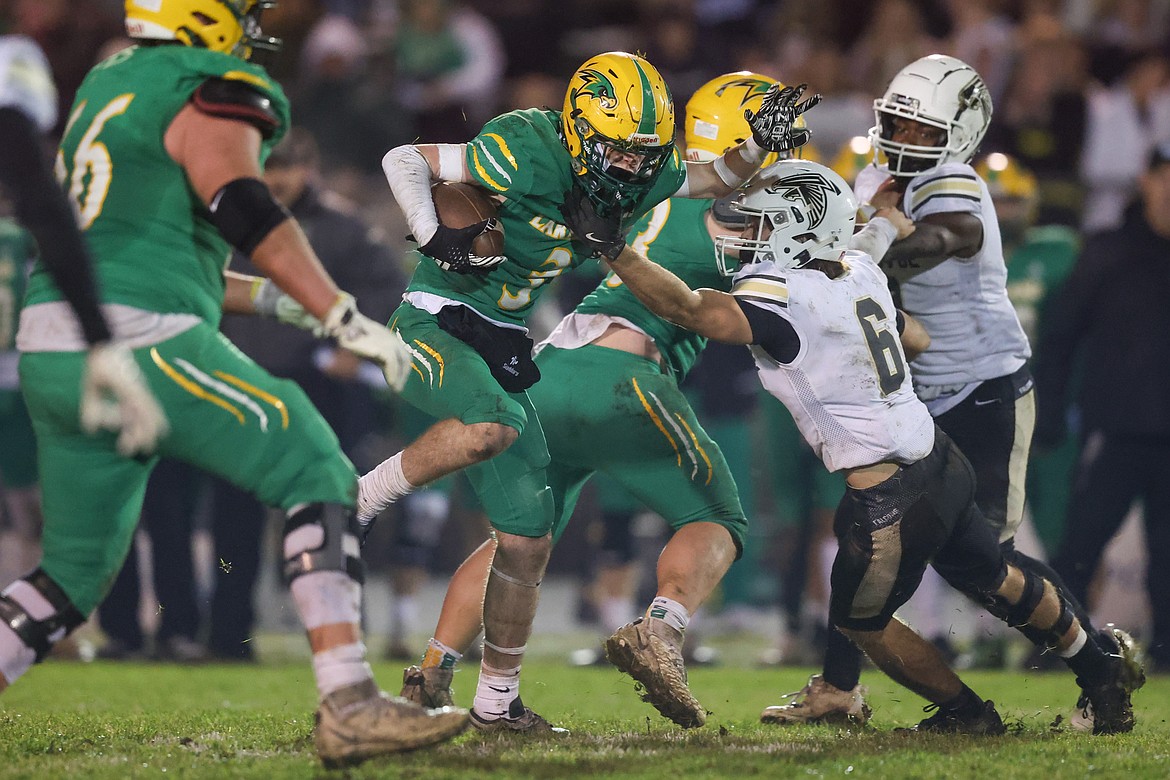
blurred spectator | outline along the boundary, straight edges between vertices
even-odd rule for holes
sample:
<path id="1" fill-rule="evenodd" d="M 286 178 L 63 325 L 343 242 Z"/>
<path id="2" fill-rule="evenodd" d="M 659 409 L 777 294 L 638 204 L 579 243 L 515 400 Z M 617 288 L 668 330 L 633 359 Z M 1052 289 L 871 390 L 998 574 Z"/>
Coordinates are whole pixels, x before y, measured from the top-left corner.
<path id="1" fill-rule="evenodd" d="M 969 64 L 982 76 L 995 104 L 1003 97 L 1011 70 L 1014 54 L 1013 48 L 1014 40 L 1012 23 L 998 9 L 1003 4 L 993 0 L 947 0 L 953 27 L 948 45 L 945 51 Z"/>
<path id="2" fill-rule="evenodd" d="M 135 550 L 129 554 L 110 591 L 98 609 L 98 622 L 108 641 L 97 653 L 97 657 L 109 660 L 139 660 L 149 657 L 159 660 L 188 663 L 206 660 L 207 650 L 198 640 L 200 617 L 197 601 L 192 545 L 194 518 L 203 481 L 202 472 L 187 463 L 164 458 L 158 463 L 148 482 L 135 544 L 147 544 L 154 601 L 145 607 L 156 614 L 158 623 L 152 644 L 143 624 L 142 588 L 144 575 L 139 566 L 140 555 Z"/>
<path id="3" fill-rule="evenodd" d="M 826 158 L 842 147 L 852 138 L 865 135 L 875 121 L 871 96 L 852 87 L 847 78 L 847 63 L 844 52 L 834 43 L 826 40 L 812 46 L 801 68 L 789 74 L 778 74 L 779 78 L 787 84 L 809 83 L 809 90 L 822 94 L 823 102 L 805 116 L 807 125 L 812 132 L 812 143 Z M 854 177 L 850 176 L 845 179 L 851 182 Z"/>
<path id="4" fill-rule="evenodd" d="M 385 323 L 400 298 L 405 282 L 396 257 L 377 234 L 352 215 L 352 206 L 318 186 L 319 158 L 316 143 L 304 128 L 294 127 L 268 158 L 264 178 L 275 198 L 292 211 L 325 267 L 341 288 L 353 293 L 363 314 Z M 224 316 L 221 330 L 243 351 L 273 375 L 296 380 L 335 431 L 346 454 L 355 459 L 362 438 L 373 430 L 373 399 L 370 388 L 359 379 L 360 362 L 352 354 L 326 347 L 309 333 L 272 321 Z M 213 488 L 212 529 L 215 541 L 216 577 L 210 617 L 209 648 L 218 659 L 251 660 L 253 652 L 250 637 L 254 619 L 252 597 L 260 560 L 260 542 L 267 511 L 254 498 L 217 479 Z M 248 260 L 236 254 L 230 268 L 245 273 L 256 273 Z M 359 469 L 375 464 L 358 464 Z"/>
<path id="5" fill-rule="evenodd" d="M 1092 90 L 1088 99 L 1088 111 L 1080 174 L 1087 189 L 1082 224 L 1087 233 L 1119 227 L 1126 204 L 1134 194 L 1139 177 L 1145 169 L 1147 159 L 1154 145 L 1170 139 L 1170 62 L 1161 50 L 1145 50 L 1128 57 L 1121 79 L 1114 86 Z"/>
<path id="6" fill-rule="evenodd" d="M 1123 226 L 1088 239 L 1078 262 L 1048 308 L 1038 351 L 1036 381 L 1045 403 L 1039 406 L 1035 440 L 1038 447 L 1052 446 L 1062 440 L 1068 420 L 1066 403 L 1071 377 L 1079 359 L 1085 369 L 1080 376 L 1081 451 L 1066 526 L 1066 535 L 1054 563 L 1074 596 L 1084 600 L 1104 549 L 1135 502 L 1142 501 L 1149 563 L 1146 582 L 1154 627 L 1148 655 L 1160 669 L 1170 668 L 1170 571 L 1161 555 L 1170 548 L 1170 388 L 1170 308 L 1165 304 L 1170 296 L 1170 142 L 1154 147 L 1139 183 L 1140 198 L 1126 210 Z"/>
<path id="7" fill-rule="evenodd" d="M 1022 50 L 1004 99 L 997 104 L 996 115 L 984 144 L 985 149 L 1003 152 L 1016 159 L 1035 174 L 1039 186 L 1037 224 L 1080 225 L 1084 190 L 1077 171 L 1084 141 L 1087 106 L 1085 97 L 1086 75 L 1083 49 L 1074 39 L 1063 36 L 1053 39 L 1035 41 Z"/>
<path id="8" fill-rule="evenodd" d="M 880 95 L 899 70 L 912 61 L 939 50 L 939 42 L 931 37 L 925 28 L 923 16 L 918 4 L 905 0 L 879 0 L 867 27 L 849 53 L 849 78 L 856 87 L 867 94 Z"/>
<path id="9" fill-rule="evenodd" d="M 419 136 L 437 143 L 468 141 L 498 109 L 500 86 L 506 61 L 499 35 L 486 18 L 455 0 L 401 0 L 401 15 L 394 43 L 400 98 L 405 106 L 414 112 Z"/>
<path id="10" fill-rule="evenodd" d="M 123 17 L 120 11 L 116 14 L 94 0 L 15 0 L 13 11 L 13 25 L 9 32 L 27 35 L 38 43 L 48 59 L 58 91 L 58 123 L 53 132 L 54 136 L 59 135 L 68 117 L 75 93 L 90 68 L 96 63 L 98 52 L 107 40 L 124 34 Z"/>
<path id="11" fill-rule="evenodd" d="M 704 56 L 700 44 L 701 33 L 694 16 L 686 7 L 690 4 L 685 0 L 676 0 L 669 4 L 660 2 L 652 3 L 642 16 L 639 38 L 644 42 L 645 57 L 654 63 L 674 94 L 679 95 L 690 95 L 710 79 L 710 64 Z M 676 119 L 681 130 L 683 122 L 682 112 L 677 112 Z"/>

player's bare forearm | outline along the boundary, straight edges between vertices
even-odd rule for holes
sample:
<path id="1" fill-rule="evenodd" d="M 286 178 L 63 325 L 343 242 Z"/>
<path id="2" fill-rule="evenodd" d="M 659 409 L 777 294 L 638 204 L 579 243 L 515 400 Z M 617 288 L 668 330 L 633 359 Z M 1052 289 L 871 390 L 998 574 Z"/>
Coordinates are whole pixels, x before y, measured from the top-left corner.
<path id="1" fill-rule="evenodd" d="M 307 238 L 298 224 L 290 219 L 278 226 L 256 247 L 251 256 L 252 262 L 283 291 L 300 304 L 310 314 L 323 322 L 341 292 L 323 267 L 310 246 Z"/>
<path id="2" fill-rule="evenodd" d="M 241 314 L 248 315 L 255 314 L 252 291 L 255 284 L 263 280 L 259 277 L 224 270 L 225 286 L 223 311 L 228 314 Z"/>
<path id="3" fill-rule="evenodd" d="M 667 269 L 649 260 L 628 245 L 610 265 L 626 286 L 655 314 L 673 323 L 711 339 L 730 343 L 745 344 L 751 342 L 751 328 L 733 297 L 723 292 L 708 289 L 692 290 L 678 277 Z"/>
<path id="4" fill-rule="evenodd" d="M 967 214 L 938 214 L 925 217 L 916 223 L 914 232 L 891 245 L 881 264 L 886 273 L 901 279 L 909 278 L 932 268 L 951 257 L 969 257 L 981 249 L 983 236 L 982 224 L 975 216 Z"/>
<path id="5" fill-rule="evenodd" d="M 696 162 L 691 160 L 686 163 L 687 179 L 685 187 L 689 198 L 720 198 L 728 195 L 744 182 L 751 178 L 759 169 L 762 158 L 756 159 L 751 149 L 747 149 L 747 141 L 730 149 L 722 155 L 721 161 L 723 170 L 722 177 L 717 167 L 717 161 Z"/>
<path id="6" fill-rule="evenodd" d="M 929 334 L 918 320 L 903 312 L 904 327 L 900 337 L 901 343 L 907 360 L 914 360 L 929 348 L 931 341 Z"/>

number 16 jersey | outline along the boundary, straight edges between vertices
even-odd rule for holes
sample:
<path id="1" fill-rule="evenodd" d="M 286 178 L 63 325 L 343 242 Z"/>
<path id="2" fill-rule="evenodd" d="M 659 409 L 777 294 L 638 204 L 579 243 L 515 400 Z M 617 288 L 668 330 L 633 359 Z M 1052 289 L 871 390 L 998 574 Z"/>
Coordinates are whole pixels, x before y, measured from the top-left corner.
<path id="1" fill-rule="evenodd" d="M 831 472 L 889 461 L 910 464 L 930 454 L 935 439 L 933 418 L 914 393 L 896 328 L 896 312 L 883 274 L 867 253 L 846 251 L 841 259 L 846 271 L 834 280 L 815 268 L 780 270 L 770 260 L 744 266 L 735 276 L 732 292 L 739 300 L 787 321 L 800 337 L 800 350 L 790 363 L 780 363 L 758 344 L 752 347 L 762 385 L 788 408 L 805 439 Z"/>

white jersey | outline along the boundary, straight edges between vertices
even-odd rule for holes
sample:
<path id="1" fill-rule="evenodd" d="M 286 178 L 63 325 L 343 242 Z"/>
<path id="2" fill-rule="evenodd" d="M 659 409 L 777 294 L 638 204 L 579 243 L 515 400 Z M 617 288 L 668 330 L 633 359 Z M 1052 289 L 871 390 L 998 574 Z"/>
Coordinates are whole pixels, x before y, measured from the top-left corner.
<path id="1" fill-rule="evenodd" d="M 804 437 L 831 472 L 889 461 L 911 464 L 931 453 L 935 438 L 933 418 L 913 391 L 896 326 L 896 312 L 883 274 L 869 255 L 849 249 L 841 257 L 847 271 L 835 280 L 816 269 L 778 270 L 770 260 L 744 266 L 735 276 L 732 293 L 741 301 L 789 322 L 800 338 L 800 350 L 791 363 L 781 364 L 760 345 L 751 346 L 762 385 L 788 408 Z"/>
<path id="2" fill-rule="evenodd" d="M 904 194 L 902 209 L 914 222 L 934 213 L 966 212 L 979 218 L 983 226 L 983 246 L 970 258 L 951 257 L 935 267 L 900 282 L 902 309 L 920 322 L 931 337 L 930 347 L 911 363 L 915 383 L 923 397 L 931 397 L 928 387 L 969 385 L 1011 374 L 1020 368 L 1031 354 L 1029 343 L 1006 292 L 1007 273 L 998 222 L 990 194 L 984 182 L 968 163 L 947 163 L 912 179 Z M 866 202 L 889 174 L 871 165 L 858 174 L 855 190 L 860 201 Z"/>
<path id="3" fill-rule="evenodd" d="M 46 59 L 36 43 L 29 38 L 22 36 L 7 35 L 0 37 L 0 108 L 9 107 L 22 111 L 43 132 L 49 131 L 57 120 L 57 94 Z"/>

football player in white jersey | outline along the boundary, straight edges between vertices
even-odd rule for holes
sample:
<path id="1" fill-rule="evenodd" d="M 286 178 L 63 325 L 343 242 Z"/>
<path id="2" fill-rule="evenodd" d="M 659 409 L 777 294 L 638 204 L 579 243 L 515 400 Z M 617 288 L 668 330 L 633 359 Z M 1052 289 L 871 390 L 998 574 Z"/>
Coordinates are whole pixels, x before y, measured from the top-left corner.
<path id="1" fill-rule="evenodd" d="M 969 163 L 986 133 L 992 114 L 991 97 L 977 71 L 952 56 L 930 55 L 903 67 L 874 105 L 876 121 L 868 134 L 876 153 L 883 153 L 887 164 L 867 166 L 858 174 L 855 191 L 862 202 L 901 209 L 916 225 L 915 233 L 894 243 L 881 261 L 900 308 L 918 320 L 930 335 L 931 347 L 911 361 L 914 390 L 940 426 L 968 458 L 976 474 L 976 503 L 997 534 L 1007 560 L 1051 582 L 1060 590 L 1091 637 L 1105 652 L 1125 656 L 1126 686 L 1134 691 L 1145 681 L 1129 635 L 1115 628 L 1097 632 L 1086 611 L 1068 592 L 1061 578 L 1046 564 L 1014 549 L 1014 536 L 1023 516 L 1026 469 L 1035 416 L 1035 396 L 1029 366 L 1030 346 L 1005 290 L 1007 274 L 997 217 L 987 186 Z M 763 720 L 783 725 L 836 719 L 858 709 L 861 654 L 837 633 L 830 630 L 823 672 L 790 704 L 766 709 Z M 1092 715 L 1083 696 L 1077 708 Z"/>
<path id="2" fill-rule="evenodd" d="M 625 245 L 619 230 L 580 199 L 565 205 L 566 223 L 576 235 L 599 246 L 625 284 L 656 314 L 714 340 L 751 345 L 762 384 L 788 408 L 807 441 L 830 470 L 845 472 L 847 490 L 834 519 L 840 548 L 833 566 L 830 614 L 833 623 L 893 679 L 930 701 L 935 714 L 918 724 L 917 731 L 997 735 L 1005 730 L 995 707 L 964 684 L 932 645 L 893 615 L 916 589 L 928 563 L 954 586 L 1012 625 L 1025 626 L 1068 662 L 1098 716 L 1094 727 L 1104 734 L 1131 730 L 1134 722 L 1128 689 L 1122 684 L 1122 661 L 1091 642 L 1067 603 L 1045 578 L 1006 562 L 995 533 L 974 504 L 975 482 L 971 466 L 914 393 L 898 333 L 904 320 L 895 307 L 884 276 L 870 255 L 846 248 L 853 231 L 857 203 L 847 183 L 831 170 L 815 163 L 787 159 L 763 171 L 735 206 L 749 217 L 742 237 L 718 240 L 715 251 L 738 255 L 742 263 L 730 294 L 708 289 L 692 291 L 680 279 Z M 891 234 L 897 227 L 880 216 L 872 221 Z"/>

